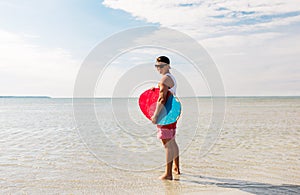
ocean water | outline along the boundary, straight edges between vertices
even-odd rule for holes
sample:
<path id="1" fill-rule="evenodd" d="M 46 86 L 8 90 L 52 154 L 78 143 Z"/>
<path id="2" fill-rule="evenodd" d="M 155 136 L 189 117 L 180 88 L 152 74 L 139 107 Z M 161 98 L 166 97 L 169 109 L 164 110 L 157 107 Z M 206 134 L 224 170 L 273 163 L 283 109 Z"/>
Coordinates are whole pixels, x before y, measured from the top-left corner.
<path id="1" fill-rule="evenodd" d="M 0 194 L 151 194 L 220 194 L 224 193 L 233 194 L 300 194 L 300 98 L 295 97 L 285 98 L 274 97 L 256 98 L 247 98 L 226 98 L 226 111 L 218 111 L 225 116 L 220 132 L 210 127 L 219 122 L 212 118 L 214 112 L 213 108 L 214 104 L 210 98 L 182 98 L 183 112 L 178 124 L 176 139 L 180 149 L 180 159 L 181 175 L 174 175 L 174 181 L 162 181 L 157 179 L 164 171 L 165 156 L 163 146 L 156 137 L 156 131 L 155 126 L 145 119 L 139 110 L 136 99 L 97 99 L 93 101 L 82 99 L 74 103 L 72 99 L 40 98 L 0 98 Z"/>

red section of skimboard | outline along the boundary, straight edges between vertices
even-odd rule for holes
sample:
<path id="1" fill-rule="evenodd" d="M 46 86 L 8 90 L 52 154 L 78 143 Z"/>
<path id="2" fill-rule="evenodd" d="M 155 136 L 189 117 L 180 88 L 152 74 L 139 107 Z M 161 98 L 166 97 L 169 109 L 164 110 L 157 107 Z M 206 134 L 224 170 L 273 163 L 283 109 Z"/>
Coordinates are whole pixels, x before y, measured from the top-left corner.
<path id="1" fill-rule="evenodd" d="M 141 110 L 146 117 L 151 120 L 151 118 L 153 115 L 155 111 L 157 102 L 159 95 L 159 88 L 155 88 L 147 90 L 140 95 L 139 100 L 139 106 Z"/>

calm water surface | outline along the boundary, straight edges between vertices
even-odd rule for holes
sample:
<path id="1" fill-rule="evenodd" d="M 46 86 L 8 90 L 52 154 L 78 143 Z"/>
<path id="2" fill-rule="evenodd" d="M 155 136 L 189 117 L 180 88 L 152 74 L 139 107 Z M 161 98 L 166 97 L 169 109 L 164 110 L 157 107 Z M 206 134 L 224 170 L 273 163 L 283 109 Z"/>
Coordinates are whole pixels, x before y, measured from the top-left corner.
<path id="1" fill-rule="evenodd" d="M 300 98 L 227 98 L 224 125 L 214 146 L 206 155 L 201 154 L 201 149 L 208 138 L 213 144 L 216 137 L 207 137 L 209 124 L 211 123 L 212 106 L 210 98 L 188 99 L 182 99 L 183 107 L 183 114 L 178 125 L 177 140 L 181 153 L 181 169 L 183 174 L 175 177 L 175 181 L 161 181 L 157 179 L 164 172 L 164 150 L 160 142 L 156 137 L 155 127 L 146 120 L 137 108 L 137 99 L 123 100 L 97 99 L 95 105 L 95 112 L 98 120 L 97 124 L 89 123 L 90 115 L 85 115 L 86 121 L 75 121 L 72 104 L 72 99 L 25 99 L 1 98 L 0 106 L 0 194 L 7 194 L 51 194 L 55 193 L 66 194 L 142 194 L 197 194 L 201 193 L 258 194 L 300 194 L 300 119 Z M 196 100 L 199 110 L 193 105 Z M 111 106 L 115 106 L 112 113 Z M 81 130 L 77 128 L 80 124 Z"/>

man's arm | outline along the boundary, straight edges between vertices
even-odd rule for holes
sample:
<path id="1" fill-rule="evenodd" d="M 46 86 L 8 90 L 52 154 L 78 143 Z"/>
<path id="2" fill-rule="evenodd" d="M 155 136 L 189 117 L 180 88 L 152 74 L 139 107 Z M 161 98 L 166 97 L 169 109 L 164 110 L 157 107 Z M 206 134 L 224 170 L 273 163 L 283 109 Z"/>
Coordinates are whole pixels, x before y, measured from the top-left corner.
<path id="1" fill-rule="evenodd" d="M 152 119 L 152 123 L 156 124 L 157 122 L 157 117 L 158 119 L 159 114 L 164 106 L 165 102 L 166 104 L 168 91 L 168 86 L 164 85 L 166 84 L 160 83 L 159 84 L 159 89 L 160 89 L 159 93 L 159 97 L 157 103 L 156 109 L 151 119 Z"/>

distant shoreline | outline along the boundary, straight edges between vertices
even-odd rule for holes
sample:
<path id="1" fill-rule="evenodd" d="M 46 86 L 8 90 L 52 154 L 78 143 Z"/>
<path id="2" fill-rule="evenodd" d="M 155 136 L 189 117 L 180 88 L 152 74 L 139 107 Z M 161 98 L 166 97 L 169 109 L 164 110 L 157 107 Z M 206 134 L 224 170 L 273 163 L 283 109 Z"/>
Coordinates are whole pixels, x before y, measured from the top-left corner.
<path id="1" fill-rule="evenodd" d="M 0 96 L 0 98 L 48 98 L 48 99 L 52 97 L 46 96 Z"/>

